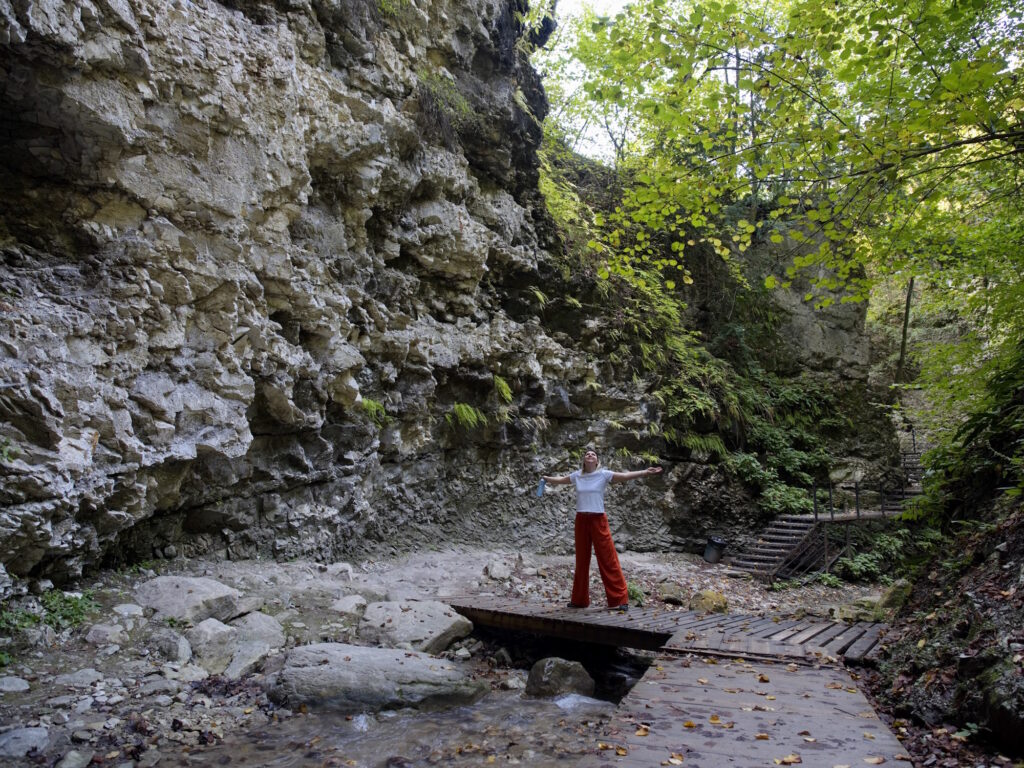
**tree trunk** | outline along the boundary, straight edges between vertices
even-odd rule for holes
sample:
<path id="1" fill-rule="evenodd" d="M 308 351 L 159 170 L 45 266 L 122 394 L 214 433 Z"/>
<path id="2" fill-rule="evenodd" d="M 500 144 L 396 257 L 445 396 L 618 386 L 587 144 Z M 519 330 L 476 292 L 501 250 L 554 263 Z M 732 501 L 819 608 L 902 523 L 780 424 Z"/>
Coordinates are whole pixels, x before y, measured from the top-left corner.
<path id="1" fill-rule="evenodd" d="M 912 275 L 909 280 L 906 297 L 905 308 L 902 329 L 900 353 L 895 374 L 895 383 L 899 384 L 904 382 L 908 333 L 911 305 L 914 286 L 914 278 Z"/>

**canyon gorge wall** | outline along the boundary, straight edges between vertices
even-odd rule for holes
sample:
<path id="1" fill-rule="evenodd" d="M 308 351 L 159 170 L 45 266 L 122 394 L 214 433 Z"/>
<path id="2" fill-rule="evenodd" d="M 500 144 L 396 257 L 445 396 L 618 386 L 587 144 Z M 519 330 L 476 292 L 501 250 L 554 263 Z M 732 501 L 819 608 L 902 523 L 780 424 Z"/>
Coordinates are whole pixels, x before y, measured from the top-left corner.
<path id="1" fill-rule="evenodd" d="M 10 575 L 67 579 L 95 566 L 173 555 L 329 559 L 412 548 L 493 545 L 557 549 L 571 546 L 572 493 L 532 496 L 539 474 L 571 470 L 571 452 L 595 443 L 613 468 L 631 468 L 614 450 L 659 450 L 629 436 L 660 418 L 642 383 L 616 382 L 602 354 L 603 320 L 567 322 L 542 309 L 542 298 L 566 289 L 551 262 L 560 247 L 538 191 L 538 146 L 547 102 L 528 60 L 519 0 L 42 0 L 0 0 L 0 450 L 0 562 Z M 610 497 L 617 542 L 635 549 L 699 546 L 708 532 L 749 527 L 750 499 L 710 465 L 671 460 L 660 478 L 619 488 Z M 864 378 L 867 359 L 860 308 L 814 316 L 795 303 L 790 327 L 821 368 Z"/>

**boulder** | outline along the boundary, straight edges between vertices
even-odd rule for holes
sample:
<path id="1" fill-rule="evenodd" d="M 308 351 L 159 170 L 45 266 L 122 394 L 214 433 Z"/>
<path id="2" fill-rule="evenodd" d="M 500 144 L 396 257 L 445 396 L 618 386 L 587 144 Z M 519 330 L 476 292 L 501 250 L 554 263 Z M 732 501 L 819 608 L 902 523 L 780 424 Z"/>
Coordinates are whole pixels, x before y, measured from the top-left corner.
<path id="1" fill-rule="evenodd" d="M 513 573 L 512 568 L 508 563 L 502 560 L 494 560 L 485 565 L 485 572 L 488 577 L 494 580 L 503 581 L 510 579 Z"/>
<path id="2" fill-rule="evenodd" d="M 0 678 L 0 694 L 4 693 L 21 692 L 28 691 L 30 687 L 29 683 L 25 680 L 19 677 L 13 676 L 4 676 Z"/>
<path id="3" fill-rule="evenodd" d="M 187 663 L 192 657 L 192 649 L 190 644 L 182 635 L 170 628 L 161 628 L 152 633 L 148 641 L 148 647 L 159 657 L 175 663 Z"/>
<path id="4" fill-rule="evenodd" d="M 369 602 L 359 594 L 355 595 L 348 595 L 337 600 L 330 606 L 332 610 L 349 617 L 361 618 Z"/>
<path id="5" fill-rule="evenodd" d="M 40 753 L 49 746 L 49 730 L 44 727 L 22 727 L 10 730 L 0 734 L 0 757 L 15 758 L 25 758 L 33 749 Z"/>
<path id="6" fill-rule="evenodd" d="M 728 613 L 728 603 L 725 597 L 720 593 L 713 590 L 704 590 L 693 595 L 690 600 L 689 605 L 689 610 L 701 613 Z"/>
<path id="7" fill-rule="evenodd" d="M 151 608 L 162 617 L 193 623 L 197 623 L 209 618 L 226 621 L 240 614 L 238 606 L 241 593 L 213 579 L 169 576 L 163 576 L 143 583 L 136 588 L 136 595 L 140 603 L 145 607 Z"/>
<path id="8" fill-rule="evenodd" d="M 124 628 L 119 625 L 98 624 L 91 627 L 86 636 L 86 641 L 94 645 L 124 644 L 128 638 L 124 631 Z"/>
<path id="9" fill-rule="evenodd" d="M 220 674 L 229 666 L 236 652 L 239 632 L 236 628 L 228 626 L 214 618 L 210 618 L 203 621 L 185 634 L 196 657 L 196 662 L 212 674 Z"/>
<path id="10" fill-rule="evenodd" d="M 556 657 L 549 657 L 536 662 L 531 669 L 526 684 L 526 695 L 538 697 L 551 697 L 568 693 L 575 693 L 591 697 L 595 688 L 594 680 L 580 663 Z"/>
<path id="11" fill-rule="evenodd" d="M 359 712 L 406 707 L 433 708 L 473 703 L 489 689 L 484 682 L 471 679 L 454 665 L 422 653 L 333 643 L 322 643 L 299 647 L 289 652 L 282 669 L 269 680 L 268 693 L 275 702 L 291 707 L 306 705 L 328 706 L 346 712 Z"/>
<path id="12" fill-rule="evenodd" d="M 435 601 L 399 601 L 372 603 L 367 607 L 359 626 L 358 635 L 365 642 L 395 648 L 406 648 L 427 653 L 440 653 L 453 642 L 469 635 L 472 630 L 472 623 L 457 613 L 446 604 Z"/>
<path id="13" fill-rule="evenodd" d="M 237 629 L 239 639 L 230 662 L 224 671 L 225 678 L 238 679 L 256 670 L 262 661 L 273 651 L 284 646 L 286 642 L 286 636 L 282 626 L 274 617 L 258 612 L 253 612 L 233 622 L 232 626 Z"/>
<path id="14" fill-rule="evenodd" d="M 673 582 L 665 582 L 658 585 L 658 590 L 660 598 L 667 604 L 681 606 L 687 604 L 687 595 L 682 586 Z"/>

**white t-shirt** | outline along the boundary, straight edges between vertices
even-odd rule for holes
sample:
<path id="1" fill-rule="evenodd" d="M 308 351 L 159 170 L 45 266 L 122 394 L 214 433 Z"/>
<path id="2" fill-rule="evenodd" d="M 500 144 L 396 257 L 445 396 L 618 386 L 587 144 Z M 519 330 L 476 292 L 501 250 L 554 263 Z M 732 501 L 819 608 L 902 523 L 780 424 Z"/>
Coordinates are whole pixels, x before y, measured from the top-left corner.
<path id="1" fill-rule="evenodd" d="M 576 470 L 569 475 L 577 490 L 577 511 L 588 513 L 604 513 L 604 493 L 614 474 L 610 469 L 597 469 L 592 472 L 584 474 L 581 470 Z"/>

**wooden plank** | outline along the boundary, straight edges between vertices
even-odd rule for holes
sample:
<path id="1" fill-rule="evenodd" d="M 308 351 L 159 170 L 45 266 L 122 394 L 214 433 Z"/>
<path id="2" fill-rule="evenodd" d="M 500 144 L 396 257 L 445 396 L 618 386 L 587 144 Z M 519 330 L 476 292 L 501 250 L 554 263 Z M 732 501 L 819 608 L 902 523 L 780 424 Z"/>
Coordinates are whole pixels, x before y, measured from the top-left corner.
<path id="1" fill-rule="evenodd" d="M 644 768 L 665 764 L 672 754 L 683 755 L 683 765 L 692 768 L 771 766 L 785 754 L 800 754 L 803 766 L 828 768 L 836 764 L 865 765 L 865 758 L 883 758 L 886 764 L 896 764 L 904 749 L 872 712 L 866 700 L 851 685 L 850 677 L 839 670 L 801 666 L 793 670 L 775 665 L 723 662 L 711 664 L 696 660 L 660 659 L 625 698 L 604 730 L 594 733 L 594 751 L 577 763 L 582 768 L 613 766 Z M 618 756 L 614 749 L 598 749 L 598 743 L 621 747 L 626 754 Z M 804 735 L 809 734 L 816 741 L 807 743 Z M 769 738 L 755 738 L 760 732 Z M 640 721 L 647 727 L 638 730 Z"/>
<path id="2" fill-rule="evenodd" d="M 859 623 L 848 626 L 845 631 L 834 638 L 825 645 L 819 648 L 825 655 L 837 657 L 863 635 L 867 628 L 863 623 Z"/>
<path id="3" fill-rule="evenodd" d="M 787 641 L 789 637 L 794 635 L 812 625 L 815 622 L 808 620 L 801 620 L 794 625 L 771 635 L 767 635 L 766 638 L 774 642 L 780 642 Z"/>
<path id="4" fill-rule="evenodd" d="M 850 626 L 843 623 L 835 623 L 813 637 L 813 640 L 801 644 L 807 644 L 812 643 L 817 647 L 822 646 L 834 638 L 842 634 Z"/>
<path id="5" fill-rule="evenodd" d="M 751 632 L 752 636 L 763 638 L 768 638 L 781 632 L 792 629 L 801 623 L 801 620 L 786 620 L 784 621 L 774 622 L 770 625 L 767 625 L 763 628 Z"/>
<path id="6" fill-rule="evenodd" d="M 834 625 L 834 622 L 821 622 L 812 624 L 809 627 L 786 638 L 785 642 L 792 644 L 802 644 Z"/>
<path id="7" fill-rule="evenodd" d="M 862 663 L 866 654 L 875 647 L 883 630 L 886 626 L 882 624 L 871 623 L 866 627 L 862 636 L 849 647 L 846 650 L 843 654 L 844 660 L 853 663 Z"/>

